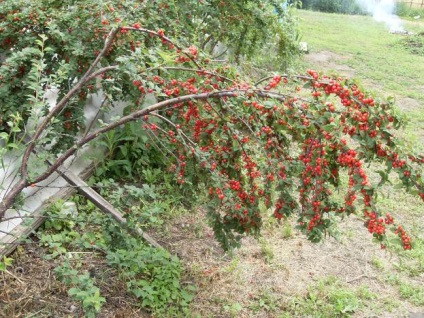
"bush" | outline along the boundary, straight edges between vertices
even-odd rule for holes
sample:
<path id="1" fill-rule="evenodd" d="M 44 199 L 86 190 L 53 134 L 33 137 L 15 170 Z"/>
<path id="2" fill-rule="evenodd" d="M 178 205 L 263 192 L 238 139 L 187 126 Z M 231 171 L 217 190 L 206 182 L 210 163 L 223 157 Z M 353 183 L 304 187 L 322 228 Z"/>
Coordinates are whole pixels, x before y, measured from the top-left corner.
<path id="1" fill-rule="evenodd" d="M 302 1 L 303 5 L 303 8 L 312 10 L 332 13 L 355 14 L 366 14 L 354 0 L 306 0 Z"/>
<path id="2" fill-rule="evenodd" d="M 341 1 L 339 0 L 313 0 L 312 3 L 312 9 L 315 10 L 319 11 L 328 12 L 339 13 L 341 9 Z"/>
<path id="3" fill-rule="evenodd" d="M 234 59 L 251 58 L 268 43 L 272 43 L 281 66 L 292 58 L 297 49 L 297 38 L 290 10 L 274 9 L 277 1 L 273 0 L 261 1 L 260 7 L 256 7 L 256 1 L 217 1 L 212 5 L 200 1 L 180 0 L 167 4 L 165 0 L 146 1 L 142 4 L 128 2 L 124 4 L 116 0 L 103 1 L 101 5 L 94 0 L 79 1 L 65 0 L 54 6 L 49 5 L 50 1 L 34 1 L 27 5 L 26 1 L 0 1 L 0 55 L 3 59 L 0 69 L 0 95 L 4 98 L 0 108 L 0 131 L 11 132 L 7 124 L 17 112 L 23 119 L 18 123 L 21 130 L 27 119 L 37 111 L 45 115 L 48 107 L 46 101 L 28 100 L 28 96 L 42 96 L 45 86 L 69 88 L 70 83 L 81 76 L 96 56 L 111 25 L 140 25 L 151 30 L 161 30 L 184 45 L 195 45 L 211 52 L 219 43 L 227 46 Z M 81 90 L 78 95 L 67 104 L 66 109 L 57 116 L 59 120 L 50 134 L 53 139 L 60 135 L 65 143 L 58 143 L 56 148 L 64 147 L 83 126 L 83 108 L 88 94 L 96 92 L 96 85 L 91 85 Z M 106 66 L 118 56 L 141 47 L 144 56 L 152 46 L 152 39 L 141 40 L 127 36 L 124 45 L 115 45 L 101 63 Z M 36 92 L 30 87 L 39 76 L 40 67 L 45 67 L 52 76 L 43 83 Z M 40 41 L 41 51 L 34 50 L 35 41 Z M 110 93 L 110 85 L 103 85 L 102 90 Z M 64 89 L 59 91 L 59 98 L 63 97 Z M 116 99 L 124 99 L 123 95 L 118 97 L 114 91 Z M 152 63 L 148 58 L 142 63 Z M 124 38 L 124 32 L 119 37 Z M 125 85 L 119 89 L 125 90 Z"/>
<path id="4" fill-rule="evenodd" d="M 407 17 L 412 17 L 419 16 L 424 17 L 424 10 L 423 8 L 419 8 L 411 7 L 404 3 L 397 3 L 396 6 L 395 12 L 398 16 Z"/>
<path id="5" fill-rule="evenodd" d="M 21 153 L 20 172 L 0 203 L 0 220 L 12 205 L 17 203 L 21 192 L 26 188 L 35 186 L 50 176 L 60 165 L 86 145 L 97 141 L 99 136 L 114 135 L 113 130 L 134 122 L 130 140 L 124 135 L 116 144 L 111 137 L 110 151 L 117 156 L 115 165 L 106 165 L 105 171 L 131 174 L 157 169 L 156 161 L 122 162 L 127 159 L 142 159 L 156 147 L 159 161 L 164 163 L 178 185 L 192 187 L 197 184 L 208 191 L 208 216 L 218 240 L 226 250 L 237 245 L 245 234 L 259 235 L 264 218 L 272 216 L 278 219 L 297 213 L 299 227 L 311 241 L 317 242 L 327 234 L 335 214 L 342 216 L 356 212 L 359 204 L 369 232 L 384 245 L 387 225 L 400 238 L 405 249 L 411 249 L 410 239 L 401 226 L 395 226 L 392 217 L 376 207 L 378 189 L 387 181 L 392 170 L 398 174 L 404 188 L 424 198 L 423 157 L 409 152 L 397 143 L 393 130 L 401 126 L 402 120 L 393 107 L 393 100 L 384 101 L 365 91 L 355 82 L 335 76 L 326 76 L 310 70 L 300 75 L 272 74 L 256 81 L 239 75 L 237 69 L 213 60 L 203 49 L 187 43 L 196 37 L 191 26 L 162 29 L 139 12 L 143 9 L 162 23 L 161 18 L 149 2 L 129 14 L 119 1 L 109 1 L 108 14 L 101 11 L 92 15 L 97 3 L 87 0 L 81 10 L 69 9 L 68 16 L 47 6 L 35 18 L 9 0 L 0 9 L 6 22 L 0 23 L 0 41 L 8 45 L 0 53 L 6 54 L 6 59 L 0 68 L 0 90 L 4 96 L 0 112 L 21 105 L 14 97 L 19 96 L 36 124 L 40 115 L 45 115 L 34 131 L 25 127 L 31 141 L 14 147 Z M 128 113 L 113 122 L 89 129 L 84 135 L 73 133 L 72 129 L 81 130 L 78 124 L 87 95 L 101 88 L 108 107 L 114 107 L 116 100 L 128 103 Z M 255 32 L 248 29 L 249 16 L 241 16 L 234 6 L 231 17 L 222 0 L 217 7 L 211 8 L 206 20 L 214 14 L 238 25 L 238 17 L 246 19 L 238 31 L 244 42 Z M 46 87 L 61 87 L 58 102 L 52 109 L 48 109 L 44 95 Z M 365 167 L 373 162 L 382 163 L 381 180 L 377 183 L 367 177 Z M 44 161 L 46 157 L 52 164 L 43 171 L 31 169 L 38 158 Z M 270 25 L 279 17 L 272 13 L 274 1 L 269 0 Z M 137 141 L 145 144 L 133 147 L 137 129 L 144 132 Z M 63 152 L 52 153 L 49 146 L 62 145 Z M 3 132 L 0 138 L 10 140 L 13 136 Z M 341 183 L 343 174 L 348 180 L 347 188 Z M 214 33 L 208 26 L 199 21 L 198 28 L 204 27 Z M 174 9 L 159 1 L 165 11 Z M 339 188 L 346 195 L 341 203 Z M 181 4 L 190 5 L 193 1 L 181 0 Z M 9 125 L 8 115 L 1 119 Z M 228 7 L 236 2 L 228 1 Z"/>

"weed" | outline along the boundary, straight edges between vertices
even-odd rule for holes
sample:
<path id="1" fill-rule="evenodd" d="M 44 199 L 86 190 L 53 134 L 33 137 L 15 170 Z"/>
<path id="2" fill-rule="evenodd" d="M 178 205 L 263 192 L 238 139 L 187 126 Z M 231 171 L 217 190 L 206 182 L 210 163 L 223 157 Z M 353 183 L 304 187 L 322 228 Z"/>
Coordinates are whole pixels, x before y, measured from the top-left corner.
<path id="1" fill-rule="evenodd" d="M 396 243 L 393 243 L 393 247 L 390 247 L 397 253 L 398 257 L 398 262 L 393 262 L 393 267 L 397 269 L 400 272 L 406 273 L 409 277 L 416 277 L 424 273 L 424 240 L 421 238 L 416 238 L 414 241 L 414 248 L 408 253 L 406 253 L 402 250 L 397 248 Z"/>
<path id="2" fill-rule="evenodd" d="M 12 265 L 13 259 L 11 258 L 9 258 L 5 256 L 4 255 L 3 260 L 0 261 L 0 272 L 5 272 L 7 267 Z"/>
<path id="3" fill-rule="evenodd" d="M 271 246 L 264 238 L 260 238 L 259 241 L 260 248 L 262 257 L 264 258 L 264 260 L 267 264 L 271 263 L 274 258 L 274 254 L 273 250 Z"/>
<path id="4" fill-rule="evenodd" d="M 241 304 L 237 303 L 230 303 L 223 305 L 223 310 L 231 316 L 229 317 L 237 317 L 238 313 L 242 310 L 242 308 Z"/>
<path id="5" fill-rule="evenodd" d="M 386 277 L 386 282 L 394 286 L 398 289 L 400 297 L 406 300 L 412 304 L 419 306 L 424 306 L 424 288 L 421 286 L 416 286 L 409 282 L 404 281 L 398 274 L 391 274 Z"/>
<path id="6" fill-rule="evenodd" d="M 372 292 L 368 289 L 368 286 L 361 285 L 356 291 L 356 293 L 360 299 L 366 300 L 370 300 L 375 299 L 377 298 L 377 294 L 376 294 Z"/>
<path id="7" fill-rule="evenodd" d="M 420 32 L 419 34 L 413 35 L 408 36 L 401 39 L 399 41 L 397 44 L 408 52 L 412 54 L 421 55 L 419 56 L 424 56 L 424 32 Z"/>
<path id="8" fill-rule="evenodd" d="M 181 269 L 177 257 L 171 257 L 165 250 L 159 250 L 144 246 L 138 241 L 134 239 L 126 239 L 127 248 L 113 251 L 108 251 L 106 257 L 109 265 L 118 268 L 122 279 L 126 281 L 128 290 L 140 300 L 142 307 L 149 308 L 155 313 L 162 313 L 177 310 L 184 312 L 188 312 L 188 305 L 192 298 L 191 292 L 194 290 L 190 287 L 186 288 L 180 285 L 180 279 Z"/>
<path id="9" fill-rule="evenodd" d="M 119 184 L 113 179 L 102 179 L 94 183 L 94 187 L 98 190 L 101 195 L 105 196 L 112 205 L 119 207 L 125 213 L 125 217 L 139 227 L 159 227 L 165 222 L 163 221 L 182 214 L 186 212 L 181 203 L 184 199 L 183 193 L 179 193 L 164 174 L 159 175 L 157 170 L 151 169 L 145 169 L 144 173 L 150 182 L 139 185 L 135 184 Z"/>
<path id="10" fill-rule="evenodd" d="M 46 218 L 46 220 L 43 225 L 44 230 L 52 230 L 59 231 L 63 230 L 68 231 L 72 230 L 76 223 L 74 219 L 74 215 L 67 212 L 70 212 L 65 210 L 65 202 L 62 200 L 57 200 L 48 207 L 44 213 Z"/>
<path id="11" fill-rule="evenodd" d="M 237 257 L 233 257 L 229 265 L 224 268 L 223 269 L 224 272 L 229 273 L 233 273 L 237 270 L 239 263 L 239 258 Z"/>
<path id="12" fill-rule="evenodd" d="M 253 301 L 251 301 L 248 307 L 250 309 L 256 314 L 260 312 L 260 311 L 271 312 L 275 312 L 278 307 L 277 303 L 278 305 L 279 300 L 277 299 L 271 294 L 266 290 L 262 290 L 256 297 L 255 296 Z"/>
<path id="13" fill-rule="evenodd" d="M 424 288 L 421 286 L 415 286 L 409 283 L 403 282 L 398 287 L 399 293 L 401 297 L 408 300 L 408 302 L 417 306 L 423 306 L 424 304 Z"/>
<path id="14" fill-rule="evenodd" d="M 382 261 L 379 258 L 375 257 L 371 259 L 371 265 L 372 265 L 377 269 L 382 270 L 380 269 L 384 269 L 384 265 Z"/>
<path id="15" fill-rule="evenodd" d="M 293 236 L 293 229 L 290 223 L 285 221 L 281 228 L 281 236 L 283 239 L 287 239 Z"/>
<path id="16" fill-rule="evenodd" d="M 181 268 L 179 261 L 164 250 L 148 247 L 138 238 L 132 237 L 119 226 L 108 216 L 101 213 L 85 200 L 77 196 L 73 199 L 78 204 L 79 212 L 75 217 L 63 216 L 63 202 L 59 201 L 53 204 L 44 214 L 48 219 L 44 226 L 43 231 L 37 232 L 41 244 L 47 248 L 47 259 L 62 257 L 54 272 L 59 281 L 69 286 L 68 295 L 80 303 L 86 317 L 94 317 L 101 307 L 105 300 L 92 277 L 86 272 L 81 271 L 81 263 L 75 255 L 70 263 L 70 250 L 87 251 L 99 250 L 104 253 L 109 266 L 117 269 L 121 278 L 126 284 L 129 292 L 140 300 L 140 306 L 148 309 L 157 314 L 179 317 L 174 313 L 187 313 L 193 290 L 192 286 L 181 286 L 180 282 Z M 134 201 L 140 197 L 146 198 L 155 198 L 156 194 L 153 187 L 138 188 L 134 186 L 124 186 L 126 195 L 125 200 Z M 130 227 L 137 226 L 136 217 L 129 218 L 128 223 Z M 111 193 L 117 196 L 116 191 Z"/>
<path id="17" fill-rule="evenodd" d="M 363 301 L 376 297 L 364 287 L 360 287 L 356 291 L 345 287 L 340 281 L 333 277 L 327 277 L 317 282 L 316 284 L 309 286 L 307 295 L 304 297 L 294 297 L 285 304 L 285 309 L 286 313 L 279 318 L 289 317 L 348 317 L 357 310 L 364 306 Z"/>
<path id="18" fill-rule="evenodd" d="M 85 317 L 90 318 L 94 318 L 100 310 L 101 306 L 105 301 L 104 297 L 100 296 L 100 289 L 94 285 L 94 280 L 90 277 L 89 273 L 79 273 L 77 269 L 72 268 L 68 259 L 59 266 L 55 268 L 54 272 L 58 280 L 71 287 L 68 291 L 68 295 L 77 301 L 80 302 L 84 311 Z"/>

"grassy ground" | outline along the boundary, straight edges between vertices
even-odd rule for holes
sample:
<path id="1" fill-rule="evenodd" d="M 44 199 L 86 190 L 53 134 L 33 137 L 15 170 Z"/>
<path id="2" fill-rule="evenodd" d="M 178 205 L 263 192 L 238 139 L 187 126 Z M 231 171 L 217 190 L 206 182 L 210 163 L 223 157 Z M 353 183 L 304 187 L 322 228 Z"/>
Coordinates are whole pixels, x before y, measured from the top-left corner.
<path id="1" fill-rule="evenodd" d="M 295 219 L 279 223 L 272 219 L 265 222 L 262 239 L 244 238 L 242 247 L 231 254 L 224 253 L 213 238 L 212 231 L 207 225 L 202 211 L 168 212 L 173 215 L 150 229 L 150 233 L 168 250 L 180 257 L 184 268 L 182 283 L 196 287 L 189 314 L 174 314 L 169 317 L 256 317 L 260 318 L 317 317 L 331 318 L 336 317 L 415 317 L 411 313 L 424 313 L 424 207 L 422 201 L 407 193 L 394 191 L 392 186 L 385 186 L 379 203 L 409 228 L 415 242 L 413 251 L 404 252 L 395 246 L 392 251 L 382 250 L 374 243 L 358 218 L 351 216 L 335 232 L 335 237 L 314 245 L 292 228 Z M 424 56 L 411 54 L 399 44 L 402 38 L 388 33 L 385 28 L 368 17 L 356 17 L 299 11 L 303 40 L 309 43 L 310 53 L 299 62 L 300 66 L 329 71 L 335 71 L 345 75 L 353 76 L 382 95 L 396 95 L 399 109 L 411 118 L 409 129 L 401 134 L 419 149 L 424 133 Z M 0 317 L 79 317 L 82 309 L 67 293 L 68 288 L 59 282 L 52 273 L 56 262 L 39 257 L 48 255 L 49 250 L 38 246 L 35 239 L 13 254 L 14 265 L 1 273 L 0 282 L 4 287 L 0 297 Z M 90 272 L 106 301 L 98 317 L 151 317 L 149 313 L 140 309 L 135 298 L 126 291 L 118 272 L 107 265 L 100 251 L 87 250 L 83 252 L 70 252 L 78 261 L 80 270 Z M 407 30 L 418 32 L 424 28 L 424 21 L 406 23 Z M 157 217 L 148 216 L 149 222 L 158 222 Z M 168 200 L 163 196 L 163 205 Z M 115 197 L 121 196 L 117 190 Z"/>
<path id="2" fill-rule="evenodd" d="M 302 10 L 299 11 L 302 40 L 308 43 L 311 54 L 330 52 L 332 53 L 326 61 L 324 57 L 317 63 L 306 56 L 306 66 L 322 68 L 324 67 L 328 70 L 340 71 L 340 66 L 343 65 L 342 71 L 347 72 L 349 76 L 359 79 L 362 83 L 370 85 L 376 92 L 383 96 L 396 96 L 398 107 L 406 113 L 410 121 L 409 131 L 418 132 L 420 137 L 424 136 L 424 113 L 423 108 L 424 100 L 424 52 L 417 54 L 410 53 L 407 42 L 408 36 L 398 35 L 389 33 L 384 23 L 379 23 L 367 16 L 355 16 L 319 13 Z M 404 29 L 415 34 L 415 38 L 422 44 L 424 40 L 424 21 L 422 20 L 404 21 Z M 412 133 L 411 138 L 424 143 L 424 138 L 417 138 Z"/>
<path id="3" fill-rule="evenodd" d="M 424 85 L 424 77 L 419 75 L 424 73 L 424 55 L 405 54 L 405 50 L 400 44 L 404 36 L 389 33 L 387 29 L 383 23 L 378 23 L 368 16 L 353 16 L 319 13 L 303 10 L 299 11 L 302 40 L 307 42 L 312 51 L 328 50 L 335 53 L 347 56 L 346 64 L 355 69 L 355 77 L 374 82 L 384 92 L 392 91 L 397 94 L 401 94 L 406 97 L 416 98 L 424 102 L 422 88 Z M 424 32 L 424 24 L 419 21 L 404 21 L 405 30 L 415 33 Z"/>

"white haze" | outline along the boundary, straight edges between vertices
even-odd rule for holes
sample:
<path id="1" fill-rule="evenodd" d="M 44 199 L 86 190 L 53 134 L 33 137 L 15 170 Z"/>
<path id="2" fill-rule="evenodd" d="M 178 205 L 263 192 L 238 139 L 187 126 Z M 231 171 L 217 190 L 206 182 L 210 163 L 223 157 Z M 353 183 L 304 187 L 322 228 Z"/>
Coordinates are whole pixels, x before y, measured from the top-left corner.
<path id="1" fill-rule="evenodd" d="M 357 3 L 366 11 L 371 14 L 376 21 L 385 23 L 391 32 L 403 32 L 404 30 L 402 24 L 402 22 L 398 16 L 394 14 L 396 4 L 394 0 L 356 0 Z"/>

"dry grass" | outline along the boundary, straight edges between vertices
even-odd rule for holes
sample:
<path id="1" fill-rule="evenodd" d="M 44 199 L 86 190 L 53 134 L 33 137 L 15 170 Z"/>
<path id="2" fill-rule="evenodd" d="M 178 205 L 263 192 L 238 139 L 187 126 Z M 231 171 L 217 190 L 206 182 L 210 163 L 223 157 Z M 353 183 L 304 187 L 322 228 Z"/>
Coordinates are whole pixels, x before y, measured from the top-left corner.
<path id="1" fill-rule="evenodd" d="M 373 243 L 367 231 L 357 219 L 351 217 L 340 227 L 341 241 L 330 238 L 319 244 L 311 244 L 297 231 L 287 232 L 286 224 L 266 223 L 261 240 L 246 237 L 241 248 L 228 255 L 214 241 L 212 230 L 203 221 L 205 216 L 200 212 L 195 215 L 183 215 L 172 221 L 160 234 L 152 233 L 161 244 L 180 257 L 185 269 L 183 280 L 196 286 L 197 292 L 191 306 L 192 317 L 279 317 L 285 313 L 292 317 L 306 317 L 293 311 L 293 301 L 301 302 L 310 296 L 310 292 L 319 282 L 331 277 L 338 281 L 344 289 L 355 290 L 366 287 L 374 297 L 363 301 L 363 305 L 348 317 L 407 317 L 412 312 L 424 312 L 424 308 L 414 306 L 405 299 L 400 299 L 397 287 L 387 283 L 384 278 L 393 271 L 393 264 L 399 262 L 398 256 L 380 249 L 378 245 Z M 56 280 L 52 272 L 56 262 L 43 260 L 44 250 L 34 244 L 27 244 L 12 255 L 15 260 L 12 268 L 0 277 L 2 292 L 0 297 L 1 317 L 82 317 L 81 308 L 67 296 L 67 287 Z M 82 255 L 82 268 L 94 275 L 102 295 L 107 299 L 98 317 L 150 317 L 148 313 L 138 310 L 135 298 L 125 292 L 125 287 L 114 270 L 108 267 L 100 254 L 87 253 Z M 407 278 L 417 284 L 423 284 L 423 275 Z"/>
<path id="2" fill-rule="evenodd" d="M 47 317 L 83 317 L 81 309 L 67 294 L 68 288 L 55 278 L 53 271 L 59 260 L 47 260 L 43 258 L 45 251 L 36 244 L 27 244 L 18 248 L 11 256 L 14 260 L 12 268 L 8 268 L 8 272 L 1 273 L 0 282 L 2 289 L 0 296 L 0 316 L 5 318 L 32 317 L 42 318 Z M 124 284 L 119 280 L 115 271 L 107 266 L 102 255 L 94 253 L 81 253 L 82 269 L 88 271 L 95 277 L 102 294 L 107 300 L 98 316 L 99 317 L 150 317 L 138 308 L 135 299 L 126 293 Z"/>
<path id="3" fill-rule="evenodd" d="M 245 238 L 241 248 L 230 255 L 223 252 L 212 237 L 211 229 L 199 222 L 199 215 L 183 217 L 172 226 L 166 237 L 160 239 L 171 250 L 177 252 L 188 270 L 187 274 L 197 286 L 197 293 L 192 306 L 193 315 L 201 317 L 232 317 L 231 308 L 238 308 L 235 317 L 276 317 L 288 310 L 287 306 L 294 297 L 307 297 L 308 287 L 327 277 L 334 277 L 346 287 L 352 289 L 367 286 L 370 293 L 374 293 L 378 297 L 349 317 L 405 317 L 411 312 L 424 312 L 424 308 L 415 307 L 406 300 L 399 300 L 397 289 L 384 282 L 384 274 L 391 269 L 391 263 L 398 261 L 398 257 L 383 250 L 376 244 L 371 242 L 370 236 L 360 222 L 353 217 L 349 218 L 340 230 L 343 232 L 341 241 L 330 238 L 319 244 L 311 244 L 300 234 L 295 232 L 291 237 L 285 238 L 284 225 L 275 224 L 267 226 L 264 232 L 264 238 L 258 241 L 252 238 Z M 261 308 L 254 305 L 264 298 L 268 298 L 270 308 Z M 382 268 L 377 268 L 373 263 L 376 259 L 380 260 Z M 422 284 L 422 277 L 417 277 L 416 284 Z M 302 317 L 292 313 L 290 317 Z M 241 308 L 233 305 L 239 303 Z"/>

